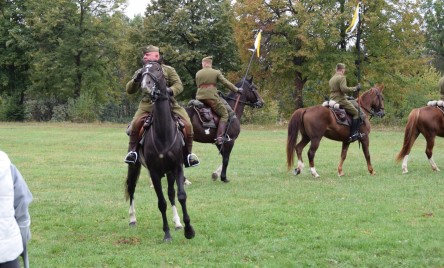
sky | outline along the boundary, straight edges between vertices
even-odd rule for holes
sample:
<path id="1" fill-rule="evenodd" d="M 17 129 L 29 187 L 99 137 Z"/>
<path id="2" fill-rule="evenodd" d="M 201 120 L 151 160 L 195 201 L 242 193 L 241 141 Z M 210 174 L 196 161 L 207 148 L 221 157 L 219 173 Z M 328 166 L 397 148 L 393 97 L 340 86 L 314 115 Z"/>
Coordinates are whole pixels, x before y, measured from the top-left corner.
<path id="1" fill-rule="evenodd" d="M 127 8 L 125 12 L 128 17 L 132 18 L 136 15 L 138 14 L 143 15 L 144 12 L 146 7 L 150 0 L 127 0 L 128 7 Z"/>

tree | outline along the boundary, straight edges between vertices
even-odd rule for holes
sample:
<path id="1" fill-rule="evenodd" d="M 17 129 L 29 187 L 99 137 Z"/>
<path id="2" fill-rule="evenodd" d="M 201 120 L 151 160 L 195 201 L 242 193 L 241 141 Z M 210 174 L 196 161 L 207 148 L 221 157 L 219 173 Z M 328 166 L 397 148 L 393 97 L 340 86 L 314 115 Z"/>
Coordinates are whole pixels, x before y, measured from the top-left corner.
<path id="1" fill-rule="evenodd" d="M 433 63 L 436 68 L 442 73 L 444 73 L 444 2 L 442 1 L 428 0 L 424 2 L 422 7 L 424 16 L 425 23 L 426 37 L 426 46 L 428 50 L 429 55 L 433 56 Z"/>
<path id="2" fill-rule="evenodd" d="M 195 85 L 195 74 L 201 67 L 201 59 L 209 54 L 215 57 L 214 65 L 225 72 L 238 70 L 240 64 L 234 39 L 233 22 L 233 15 L 231 11 L 230 1 L 206 0 L 174 0 L 170 1 L 159 0 L 148 3 L 145 14 L 143 27 L 131 30 L 131 38 L 134 56 L 132 64 L 134 69 L 140 68 L 141 47 L 151 44 L 159 46 L 165 62 L 176 69 L 184 84 L 184 93 L 179 97 L 185 99 L 193 97 L 197 89 Z"/>

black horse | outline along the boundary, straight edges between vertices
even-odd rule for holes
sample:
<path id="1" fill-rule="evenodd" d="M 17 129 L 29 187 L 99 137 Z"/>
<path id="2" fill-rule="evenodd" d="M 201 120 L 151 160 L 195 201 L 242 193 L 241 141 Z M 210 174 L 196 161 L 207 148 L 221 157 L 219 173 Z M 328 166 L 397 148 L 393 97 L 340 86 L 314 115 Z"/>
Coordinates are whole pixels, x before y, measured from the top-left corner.
<path id="1" fill-rule="evenodd" d="M 167 204 L 162 189 L 161 179 L 166 174 L 168 185 L 168 197 L 173 207 L 174 219 L 179 218 L 175 206 L 175 192 L 174 183 L 178 188 L 177 196 L 182 208 L 183 218 L 185 225 L 184 235 L 188 239 L 195 237 L 195 232 L 190 222 L 190 218 L 187 211 L 186 202 L 187 196 L 184 188 L 183 157 L 183 138 L 178 128 L 176 121 L 173 117 L 171 112 L 169 95 L 167 91 L 166 81 L 160 64 L 156 62 L 150 62 L 144 66 L 141 87 L 149 92 L 154 105 L 151 125 L 144 134 L 142 140 L 143 144 L 139 149 L 140 162 L 128 165 L 128 174 L 126 184 L 126 195 L 130 200 L 130 225 L 136 225 L 134 201 L 134 194 L 137 181 L 140 174 L 141 162 L 149 171 L 153 186 L 156 192 L 158 199 L 158 207 L 162 215 L 164 236 L 163 241 L 171 241 L 170 231 L 166 214 Z"/>
<path id="2" fill-rule="evenodd" d="M 245 105 L 255 108 L 261 108 L 264 103 L 260 95 L 258 94 L 256 86 L 252 82 L 253 78 L 247 79 L 244 78 L 236 84 L 236 87 L 243 88 L 243 93 L 240 95 L 231 91 L 227 96 L 223 96 L 223 97 L 235 112 L 236 116 L 227 124 L 227 133 L 229 140 L 224 142 L 223 145 L 216 145 L 222 156 L 222 163 L 217 170 L 213 172 L 212 177 L 215 181 L 219 176 L 224 183 L 229 181 L 226 176 L 226 172 L 230 156 L 232 150 L 236 139 L 240 133 L 240 120 L 243 114 Z M 193 107 L 186 108 L 193 125 L 194 135 L 194 141 L 202 143 L 215 143 L 217 128 L 204 127 L 200 121 L 199 115 Z M 215 123 L 216 127 L 219 119 L 217 115 L 212 111 L 212 116 L 216 122 Z"/>

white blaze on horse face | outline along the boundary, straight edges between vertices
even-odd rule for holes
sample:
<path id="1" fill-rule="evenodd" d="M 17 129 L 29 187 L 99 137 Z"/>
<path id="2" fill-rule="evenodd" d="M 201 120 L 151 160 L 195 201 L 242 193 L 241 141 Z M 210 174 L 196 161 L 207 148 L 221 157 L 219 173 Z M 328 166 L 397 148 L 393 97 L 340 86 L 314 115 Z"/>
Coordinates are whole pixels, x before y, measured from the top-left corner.
<path id="1" fill-rule="evenodd" d="M 436 171 L 440 171 L 440 170 L 437 166 L 432 157 L 431 159 L 430 157 L 429 162 L 430 163 L 433 170 Z"/>
<path id="2" fill-rule="evenodd" d="M 407 165 L 408 161 L 409 155 L 405 155 L 404 160 L 403 158 L 402 168 L 403 174 L 408 173 Z"/>

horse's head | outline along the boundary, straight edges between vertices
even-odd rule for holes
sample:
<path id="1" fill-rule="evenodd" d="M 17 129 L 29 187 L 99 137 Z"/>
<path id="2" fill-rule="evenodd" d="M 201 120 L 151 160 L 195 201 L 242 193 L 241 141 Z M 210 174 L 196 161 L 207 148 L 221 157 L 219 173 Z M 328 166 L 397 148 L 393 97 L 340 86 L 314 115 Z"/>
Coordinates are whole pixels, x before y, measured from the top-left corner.
<path id="1" fill-rule="evenodd" d="M 160 63 L 156 62 L 147 62 L 142 69 L 142 76 L 141 87 L 143 91 L 148 92 L 150 96 L 152 101 L 154 102 L 159 99 L 168 99 L 166 80 L 163 73 L 162 68 Z"/>
<path id="2" fill-rule="evenodd" d="M 367 91 L 362 95 L 362 102 L 361 104 L 364 109 L 371 115 L 369 116 L 376 116 L 381 118 L 385 116 L 384 107 L 384 98 L 382 94 L 383 88 L 384 90 L 384 84 L 380 85 L 376 84 L 374 87 Z"/>
<path id="3" fill-rule="evenodd" d="M 248 79 L 244 78 L 236 84 L 236 87 L 243 88 L 243 91 L 239 101 L 251 107 L 256 108 L 262 108 L 264 104 L 262 97 L 258 94 L 257 87 L 252 83 L 253 78 Z"/>

